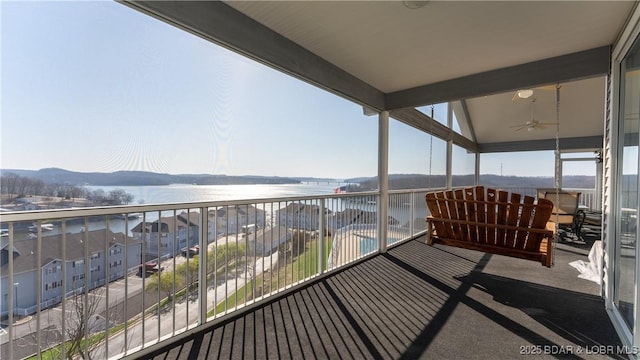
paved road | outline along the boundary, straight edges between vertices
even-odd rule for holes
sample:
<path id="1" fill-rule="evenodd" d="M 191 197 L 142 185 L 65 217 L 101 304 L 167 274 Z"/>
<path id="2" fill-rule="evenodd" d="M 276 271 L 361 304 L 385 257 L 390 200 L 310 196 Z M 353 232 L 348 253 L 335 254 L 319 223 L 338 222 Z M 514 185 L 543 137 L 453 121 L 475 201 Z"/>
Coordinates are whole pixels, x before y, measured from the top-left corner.
<path id="1" fill-rule="evenodd" d="M 175 304 L 174 311 L 166 311 L 147 317 L 142 321 L 127 329 L 126 335 L 124 332 L 111 337 L 108 342 L 108 357 L 105 351 L 107 343 L 95 350 L 95 358 L 103 359 L 122 353 L 125 348 L 125 339 L 127 349 L 134 349 L 141 346 L 143 341 L 147 344 L 153 343 L 160 339 L 165 339 L 175 335 L 174 329 L 178 330 L 186 328 L 188 324 L 192 327 L 197 324 L 198 316 L 198 306 L 196 291 L 189 300 L 182 300 Z M 207 312 L 226 298 L 226 294 L 232 294 L 245 285 L 247 281 L 244 272 L 238 274 L 216 287 L 210 286 L 207 292 L 207 299 L 213 299 L 208 301 Z M 269 268 L 271 264 L 276 265 L 279 253 L 274 253 L 271 257 L 259 258 L 256 263 L 256 276 Z"/>

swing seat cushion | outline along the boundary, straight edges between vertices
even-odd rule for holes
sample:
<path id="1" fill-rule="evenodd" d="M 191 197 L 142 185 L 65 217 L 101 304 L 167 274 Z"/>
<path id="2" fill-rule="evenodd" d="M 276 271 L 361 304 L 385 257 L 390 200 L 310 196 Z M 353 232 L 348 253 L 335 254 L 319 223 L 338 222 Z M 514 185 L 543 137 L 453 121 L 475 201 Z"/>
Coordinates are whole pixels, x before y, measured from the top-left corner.
<path id="1" fill-rule="evenodd" d="M 482 185 L 470 188 L 432 192 L 426 194 L 426 203 L 431 215 L 426 218 L 428 227 L 427 243 L 431 245 L 435 243 L 541 262 L 544 266 L 552 267 L 552 247 L 550 242 L 553 237 L 553 231 L 547 228 L 547 223 L 552 213 L 553 203 L 546 199 L 538 199 L 537 204 L 534 197 L 492 189 L 485 189 Z"/>

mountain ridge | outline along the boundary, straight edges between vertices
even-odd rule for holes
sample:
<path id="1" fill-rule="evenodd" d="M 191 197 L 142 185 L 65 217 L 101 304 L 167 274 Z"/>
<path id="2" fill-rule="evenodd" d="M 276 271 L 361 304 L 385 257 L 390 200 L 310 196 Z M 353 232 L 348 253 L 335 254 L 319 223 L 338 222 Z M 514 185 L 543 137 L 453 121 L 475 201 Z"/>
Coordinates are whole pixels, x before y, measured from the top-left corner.
<path id="1" fill-rule="evenodd" d="M 112 186 L 158 186 L 176 184 L 217 185 L 240 184 L 299 184 L 300 180 L 289 177 L 246 175 L 231 176 L 227 175 L 193 174 L 172 174 L 143 171 L 134 171 L 124 170 L 113 172 L 77 172 L 59 168 L 46 168 L 38 170 L 6 169 L 0 169 L 0 173 L 4 175 L 11 173 L 29 178 L 41 180 L 46 183 L 65 183 L 73 185 Z"/>

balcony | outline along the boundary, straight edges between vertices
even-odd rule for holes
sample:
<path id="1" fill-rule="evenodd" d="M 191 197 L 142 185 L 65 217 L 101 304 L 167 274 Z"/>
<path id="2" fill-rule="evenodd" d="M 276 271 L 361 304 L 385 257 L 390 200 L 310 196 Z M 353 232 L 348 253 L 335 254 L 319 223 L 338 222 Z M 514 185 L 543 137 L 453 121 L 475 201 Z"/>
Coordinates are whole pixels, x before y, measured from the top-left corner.
<path id="1" fill-rule="evenodd" d="M 443 359 L 488 358 L 499 359 L 515 358 L 522 354 L 534 355 L 575 356 L 614 354 L 623 348 L 607 316 L 596 284 L 574 278 L 577 272 L 566 263 L 585 257 L 571 248 L 559 245 L 555 267 L 549 270 L 535 264 L 507 258 L 445 248 L 428 246 L 419 238 L 399 245 L 380 255 L 313 282 L 291 293 L 279 297 L 176 341 L 157 348 L 148 356 L 156 359 L 255 358 L 434 358 Z"/>
<path id="2" fill-rule="evenodd" d="M 567 263 L 586 258 L 593 236 L 582 246 L 558 244 L 556 266 L 550 270 L 531 262 L 424 244 L 425 190 L 389 191 L 387 211 L 382 211 L 378 192 L 238 201 L 117 207 L 3 214 L 3 224 L 10 232 L 3 240 L 2 289 L 7 295 L 1 306 L 6 326 L 2 335 L 2 358 L 59 355 L 104 358 L 141 355 L 205 357 L 218 352 L 221 357 L 273 354 L 279 357 L 332 357 L 347 354 L 357 357 L 468 357 L 474 354 L 501 354 L 512 358 L 523 352 L 597 350 L 600 345 L 620 346 L 609 322 L 596 283 L 576 279 L 578 272 Z M 208 251 L 182 256 L 184 242 Z M 458 334 L 477 346 L 454 346 Z M 67 348 L 58 345 L 66 340 Z"/>

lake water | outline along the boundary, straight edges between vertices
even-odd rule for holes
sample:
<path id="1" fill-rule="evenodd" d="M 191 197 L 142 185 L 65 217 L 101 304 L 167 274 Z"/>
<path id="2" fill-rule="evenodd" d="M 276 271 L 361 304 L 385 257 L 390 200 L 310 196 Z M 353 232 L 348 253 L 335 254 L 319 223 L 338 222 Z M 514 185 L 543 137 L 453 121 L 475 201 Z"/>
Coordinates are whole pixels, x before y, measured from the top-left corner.
<path id="1" fill-rule="evenodd" d="M 256 199 L 262 199 L 333 194 L 335 188 L 344 185 L 340 183 L 326 183 L 319 183 L 283 184 L 271 185 L 191 185 L 181 184 L 165 186 L 85 186 L 91 191 L 101 189 L 106 192 L 117 189 L 121 189 L 134 196 L 133 204 L 147 204 L 237 200 Z M 374 202 L 367 201 L 359 202 L 344 202 L 338 198 L 325 204 L 329 210 L 338 211 L 348 208 L 357 208 L 369 211 L 376 211 L 376 206 Z M 410 218 L 409 206 L 403 203 L 396 207 L 391 207 L 389 215 L 395 218 L 401 224 L 405 224 Z M 131 236 L 130 229 L 142 221 L 142 217 L 128 221 L 128 231 L 125 230 L 125 221 L 116 219 L 112 219 L 109 224 L 110 229 L 115 232 L 128 232 Z M 68 222 L 67 231 L 71 233 L 80 232 L 86 226 L 82 223 Z M 107 226 L 106 222 L 95 219 L 88 224 L 89 230 L 102 229 Z M 273 206 L 263 207 L 268 216 L 273 216 L 272 212 L 282 206 L 286 206 L 286 203 L 278 203 Z M 145 216 L 146 221 L 155 221 L 158 216 L 158 212 L 148 212 Z M 60 234 L 60 223 L 54 223 L 55 227 L 54 231 L 46 232 L 46 235 Z M 29 233 L 24 229 L 22 236 L 27 237 Z M 424 209 L 415 214 L 423 215 Z"/>
<path id="2" fill-rule="evenodd" d="M 328 183 L 323 183 L 282 184 L 266 185 L 199 185 L 177 184 L 166 186 L 85 186 L 90 190 L 101 189 L 107 192 L 117 189 L 121 189 L 134 196 L 133 204 L 149 204 L 206 201 L 217 201 L 251 199 L 277 198 L 284 197 L 333 194 L 335 188 L 344 185 L 339 183 Z"/>
<path id="3" fill-rule="evenodd" d="M 184 202 L 240 200 L 255 199 L 267 199 L 302 196 L 333 194 L 335 188 L 345 184 L 339 183 L 312 183 L 290 184 L 231 185 L 200 185 L 178 184 L 166 186 L 86 186 L 87 189 L 92 191 L 98 189 L 108 192 L 116 189 L 120 189 L 134 196 L 133 204 L 179 203 Z M 340 198 L 326 204 L 332 210 L 342 209 L 344 207 L 365 207 L 369 211 L 375 211 L 375 204 L 343 204 Z M 114 219 L 109 225 L 114 232 L 124 231 L 124 221 Z M 102 221 L 93 221 L 89 226 L 89 230 L 104 228 L 107 224 Z M 263 207 L 268 217 L 279 206 L 283 206 L 287 203 L 282 203 L 272 207 Z M 158 212 L 150 212 L 146 214 L 146 221 L 155 221 L 158 216 Z M 74 224 L 69 227 L 70 232 L 80 231 L 82 224 Z M 141 218 L 129 220 L 129 229 L 141 222 Z"/>

